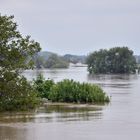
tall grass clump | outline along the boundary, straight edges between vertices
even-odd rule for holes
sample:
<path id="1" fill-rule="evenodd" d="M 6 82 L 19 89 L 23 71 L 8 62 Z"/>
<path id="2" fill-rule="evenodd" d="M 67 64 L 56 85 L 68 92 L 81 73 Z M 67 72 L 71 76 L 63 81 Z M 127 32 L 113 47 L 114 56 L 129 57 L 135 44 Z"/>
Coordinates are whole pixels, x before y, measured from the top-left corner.
<path id="1" fill-rule="evenodd" d="M 53 102 L 58 102 L 75 103 L 103 103 L 108 102 L 110 101 L 108 96 L 105 93 L 98 85 L 87 83 L 83 83 L 77 82 L 73 80 L 71 80 L 65 79 L 59 82 L 55 83 L 51 80 L 44 80 L 43 78 L 39 77 L 38 78 L 35 82 L 37 92 L 38 90 L 38 95 L 43 98 L 47 98 L 49 100 Z M 39 78 L 41 79 L 43 80 L 39 80 Z"/>

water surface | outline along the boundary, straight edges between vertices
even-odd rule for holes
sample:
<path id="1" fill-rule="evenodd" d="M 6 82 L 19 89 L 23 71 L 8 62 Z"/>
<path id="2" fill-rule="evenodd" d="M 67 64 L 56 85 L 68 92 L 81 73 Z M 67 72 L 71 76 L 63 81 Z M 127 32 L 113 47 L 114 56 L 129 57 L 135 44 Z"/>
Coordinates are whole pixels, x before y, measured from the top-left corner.
<path id="1" fill-rule="evenodd" d="M 6 113 L 0 114 L 0 140 L 56 140 L 119 140 L 139 140 L 140 136 L 140 110 L 139 112 L 140 104 L 140 75 L 88 75 L 85 67 L 79 68 L 81 67 L 73 68 L 67 69 L 62 69 L 34 71 L 27 71 L 23 74 L 30 80 L 36 77 L 40 72 L 47 78 L 54 79 L 55 81 L 59 81 L 63 79 L 73 79 L 77 81 L 95 83 L 101 86 L 111 98 L 111 104 L 102 106 L 82 105 L 78 106 L 72 105 L 64 106 L 66 105 L 40 107 L 42 108 L 32 112 L 20 112 Z"/>

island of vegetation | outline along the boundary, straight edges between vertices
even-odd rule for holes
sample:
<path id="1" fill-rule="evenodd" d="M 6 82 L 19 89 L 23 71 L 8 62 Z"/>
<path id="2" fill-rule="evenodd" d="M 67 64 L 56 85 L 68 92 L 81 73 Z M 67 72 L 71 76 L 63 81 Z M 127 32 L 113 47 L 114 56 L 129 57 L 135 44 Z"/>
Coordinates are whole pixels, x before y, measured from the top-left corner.
<path id="1" fill-rule="evenodd" d="M 52 80 L 48 79 L 49 80 L 45 80 L 42 75 L 39 75 L 35 81 L 34 79 L 34 87 L 38 92 L 38 96 L 42 98 L 45 98 L 52 102 L 58 102 L 75 103 L 104 103 L 109 102 L 109 98 L 105 93 L 98 85 L 87 83 L 83 83 L 77 82 L 73 80 L 65 79 L 62 81 L 56 83 Z"/>
<path id="2" fill-rule="evenodd" d="M 134 73 L 136 72 L 137 66 L 136 59 L 133 54 L 133 51 L 131 50 L 127 47 L 115 47 L 108 50 L 104 49 L 103 49 L 94 52 L 90 54 L 89 55 L 87 58 L 88 69 L 89 73 L 93 73 L 98 74 L 102 73 L 103 74 L 123 74 L 128 73 L 126 74 Z"/>
<path id="3" fill-rule="evenodd" d="M 27 79 L 20 74 L 24 71 L 22 70 L 30 69 L 34 68 L 33 63 L 33 58 L 41 49 L 39 43 L 31 40 L 29 36 L 23 37 L 21 33 L 17 29 L 17 25 L 14 21 L 12 16 L 4 16 L 0 15 L 0 111 L 13 111 L 13 110 L 17 111 L 33 109 L 40 105 L 41 98 L 45 98 L 53 102 L 61 102 L 84 103 L 102 103 L 109 102 L 109 98 L 99 86 L 93 84 L 83 83 L 76 82 L 72 80 L 64 80 L 55 84 L 53 80 L 44 80 L 41 76 L 32 82 L 27 81 Z M 49 68 L 50 63 L 46 64 Z"/>

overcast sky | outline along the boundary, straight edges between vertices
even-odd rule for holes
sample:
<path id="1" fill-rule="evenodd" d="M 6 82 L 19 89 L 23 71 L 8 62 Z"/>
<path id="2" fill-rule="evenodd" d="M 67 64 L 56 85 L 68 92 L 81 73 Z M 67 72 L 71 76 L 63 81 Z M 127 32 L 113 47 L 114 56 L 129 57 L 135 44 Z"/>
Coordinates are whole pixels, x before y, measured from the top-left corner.
<path id="1" fill-rule="evenodd" d="M 55 53 L 64 54 L 68 53 L 75 54 L 88 54 L 89 52 L 97 50 L 101 48 L 108 48 L 116 46 L 127 46 L 133 50 L 134 50 L 135 54 L 140 54 L 140 0 L 0 0 L 0 10 L 1 14 L 14 15 L 17 22 L 19 26 L 19 30 L 25 35 L 31 35 L 31 37 L 40 43 L 43 50 L 57 52 Z"/>

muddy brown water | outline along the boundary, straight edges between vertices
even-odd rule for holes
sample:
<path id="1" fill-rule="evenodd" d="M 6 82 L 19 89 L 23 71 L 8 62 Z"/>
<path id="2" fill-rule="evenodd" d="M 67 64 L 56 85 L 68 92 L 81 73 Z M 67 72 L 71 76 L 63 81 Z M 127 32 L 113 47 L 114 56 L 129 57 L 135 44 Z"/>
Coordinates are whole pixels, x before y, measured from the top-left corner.
<path id="1" fill-rule="evenodd" d="M 59 81 L 63 79 L 73 79 L 82 82 L 86 82 L 95 83 L 101 86 L 111 98 L 111 103 L 107 105 L 100 105 L 96 106 L 88 105 L 80 105 L 76 106 L 71 104 L 69 105 L 51 105 L 44 107 L 42 107 L 37 110 L 30 112 L 11 112 L 13 113 L 6 112 L 0 114 L 0 140 L 133 140 L 140 140 L 140 91 L 140 76 L 138 75 L 88 75 L 85 67 L 75 67 L 68 69 L 63 69 L 32 71 L 27 71 L 23 74 L 30 80 L 36 77 L 37 74 L 41 72 L 45 77 L 46 79 L 49 78 Z"/>

